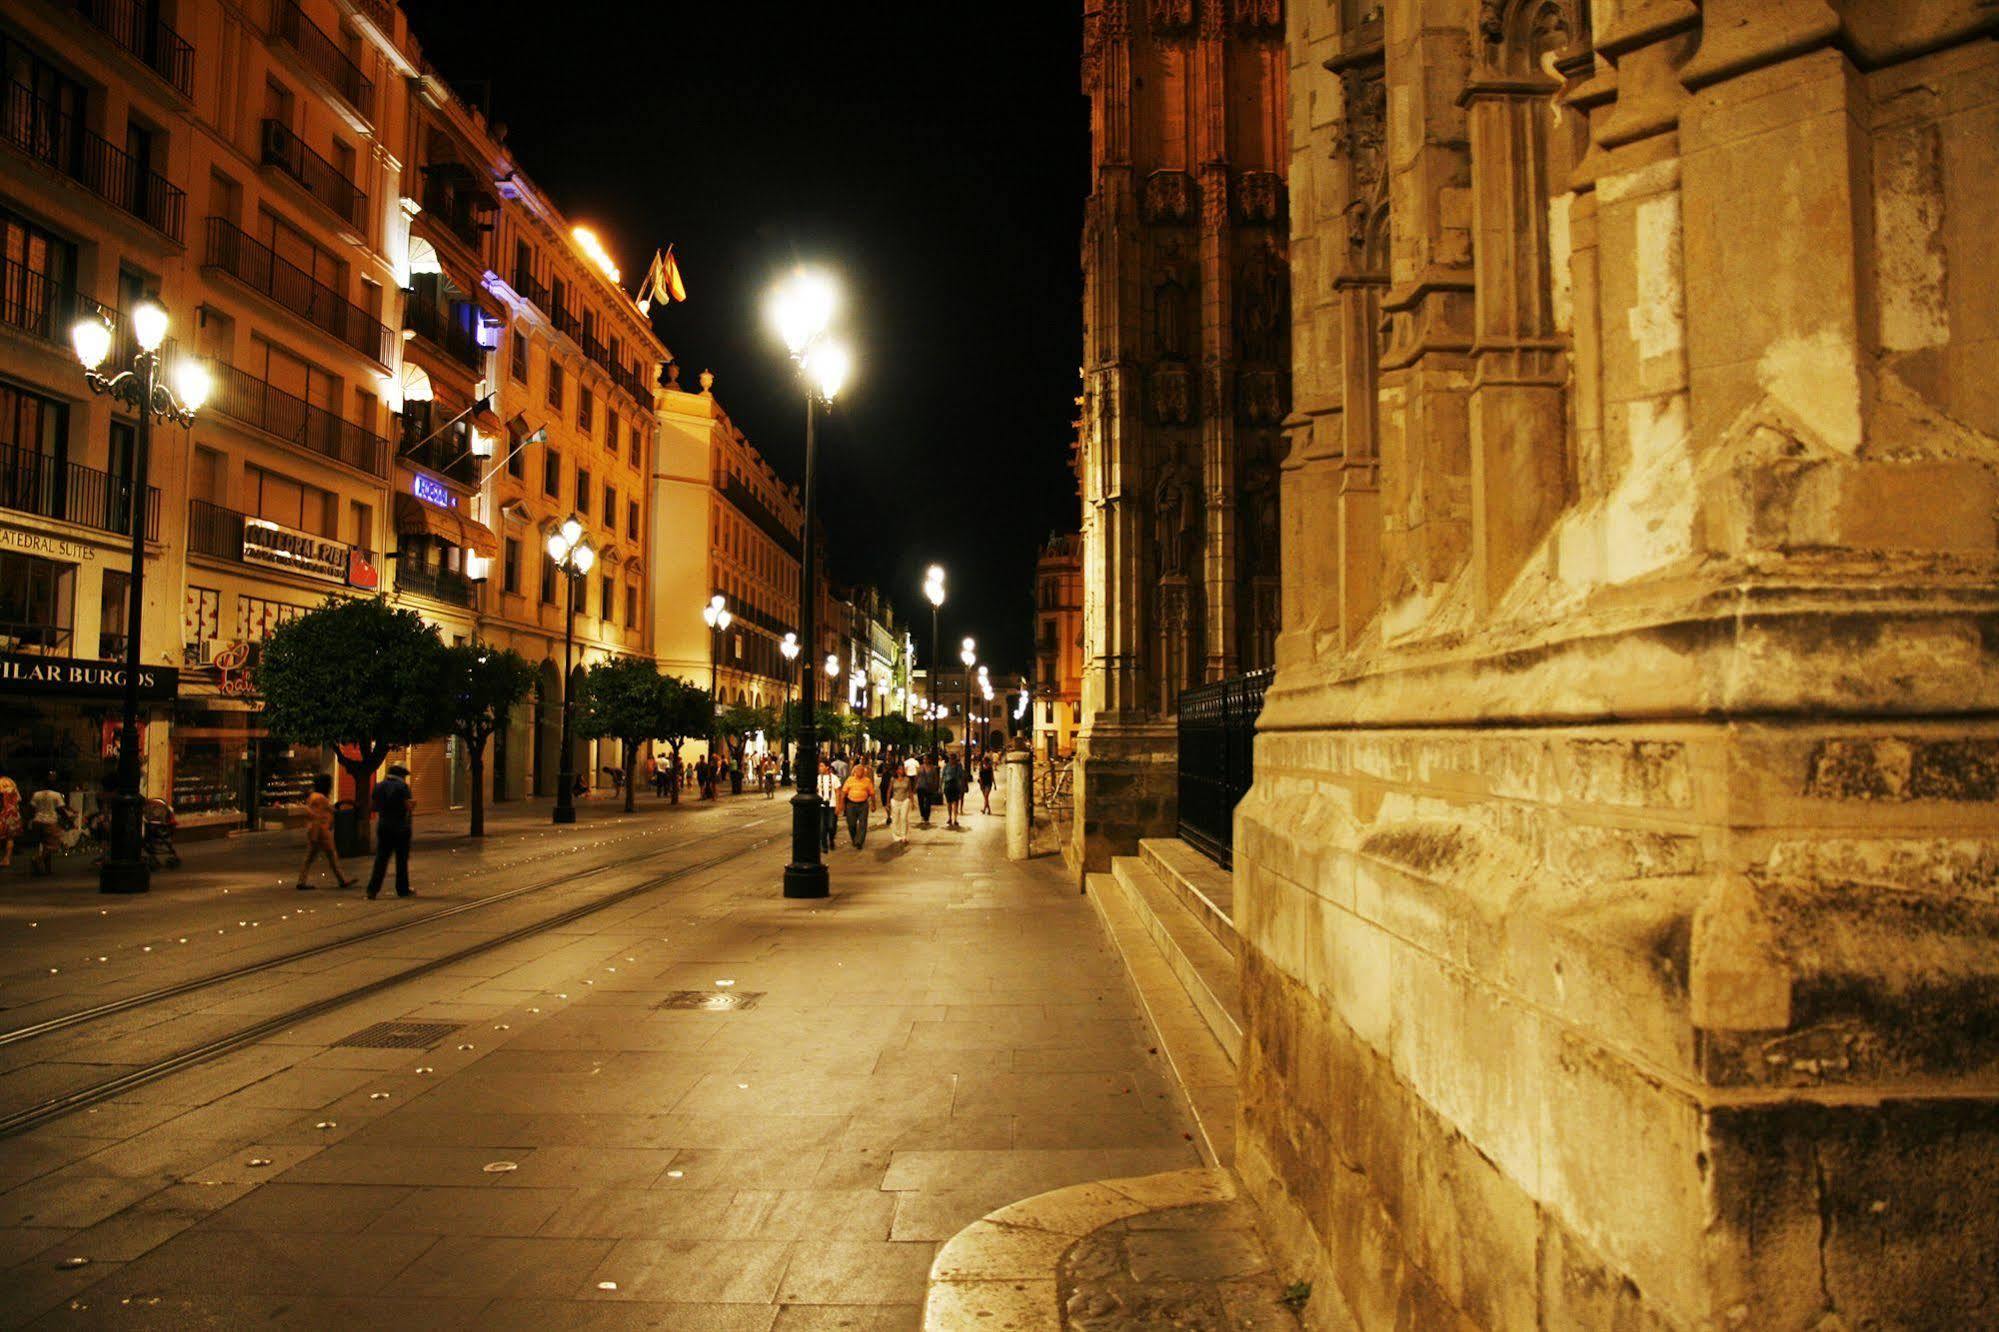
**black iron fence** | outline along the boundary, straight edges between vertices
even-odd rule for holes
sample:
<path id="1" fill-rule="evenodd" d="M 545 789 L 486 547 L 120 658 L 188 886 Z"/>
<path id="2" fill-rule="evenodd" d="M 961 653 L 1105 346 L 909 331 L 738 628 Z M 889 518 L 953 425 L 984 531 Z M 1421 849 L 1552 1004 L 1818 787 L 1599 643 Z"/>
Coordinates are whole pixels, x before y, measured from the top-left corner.
<path id="1" fill-rule="evenodd" d="M 184 234 L 186 194 L 150 167 L 83 126 L 80 120 L 16 81 L 7 85 L 4 118 L 0 118 L 0 138 L 92 191 L 101 198 L 178 242 Z"/>
<path id="2" fill-rule="evenodd" d="M 313 150 L 281 120 L 267 119 L 262 122 L 262 161 L 279 168 L 320 204 L 356 229 L 365 229 L 366 223 L 367 195 L 346 176 L 340 168 Z"/>
<path id="3" fill-rule="evenodd" d="M 155 13 L 155 7 L 130 0 L 64 0 L 85 22 L 98 29 L 119 46 L 145 63 L 184 96 L 192 96 L 193 51 L 191 45 Z"/>
<path id="4" fill-rule="evenodd" d="M 215 390 L 209 405 L 215 410 L 299 447 L 384 478 L 390 471 L 390 446 L 387 440 L 333 412 L 314 405 L 233 366 L 214 366 Z"/>
<path id="5" fill-rule="evenodd" d="M 280 0 L 275 9 L 276 30 L 280 38 L 292 46 L 319 75 L 328 81 L 347 102 L 364 116 L 373 119 L 373 83 L 347 55 L 339 43 L 306 17 L 294 0 Z"/>
<path id="6" fill-rule="evenodd" d="M 111 311 L 66 285 L 11 258 L 0 258 L 0 322 L 58 346 L 68 348 L 72 325 L 87 314 L 117 323 Z"/>
<path id="7" fill-rule="evenodd" d="M 211 216 L 208 220 L 204 265 L 222 271 L 379 363 L 389 364 L 391 333 L 376 317 L 345 299 L 340 294 L 221 217 Z"/>
<path id="8" fill-rule="evenodd" d="M 122 476 L 68 462 L 52 455 L 26 451 L 11 445 L 0 445 L 0 509 L 67 521 L 122 536 L 131 534 L 132 483 Z M 146 510 L 146 535 L 158 539 L 160 490 L 148 487 Z"/>
<path id="9" fill-rule="evenodd" d="M 1253 742 L 1257 719 L 1273 672 L 1263 670 L 1187 690 L 1179 695 L 1178 730 L 1178 835 L 1226 868 L 1232 866 L 1233 810 L 1252 785 L 1253 773 Z"/>

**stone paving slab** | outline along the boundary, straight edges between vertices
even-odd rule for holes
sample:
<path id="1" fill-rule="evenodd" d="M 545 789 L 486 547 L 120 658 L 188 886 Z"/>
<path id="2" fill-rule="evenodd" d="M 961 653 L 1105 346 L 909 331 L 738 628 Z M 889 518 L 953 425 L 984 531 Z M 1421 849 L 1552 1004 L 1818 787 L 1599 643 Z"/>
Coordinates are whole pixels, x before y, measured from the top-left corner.
<path id="1" fill-rule="evenodd" d="M 1199 1159 L 1112 955 L 1056 863 L 1007 864 L 997 815 L 962 835 L 920 831 L 904 853 L 836 851 L 831 900 L 793 903 L 778 895 L 780 845 L 484 958 L 351 1006 L 106 1106 L 98 1124 L 76 1115 L 0 1148 L 0 1259 L 9 1295 L 0 1324 L 91 1325 L 99 1316 L 150 1325 L 257 1322 L 324 1328 L 363 1318 L 410 1327 L 916 1328 L 938 1241 L 995 1206 L 1080 1180 L 1187 1168 Z M 336 1049 L 331 1044 L 368 1023 L 447 1013 L 463 1027 L 431 1050 Z M 754 1008 L 729 1014 L 656 1008 L 679 989 L 761 994 Z M 56 1256 L 96 1243 L 89 1267 L 61 1270 Z M 697 857 L 684 849 L 661 852 L 661 866 Z"/>

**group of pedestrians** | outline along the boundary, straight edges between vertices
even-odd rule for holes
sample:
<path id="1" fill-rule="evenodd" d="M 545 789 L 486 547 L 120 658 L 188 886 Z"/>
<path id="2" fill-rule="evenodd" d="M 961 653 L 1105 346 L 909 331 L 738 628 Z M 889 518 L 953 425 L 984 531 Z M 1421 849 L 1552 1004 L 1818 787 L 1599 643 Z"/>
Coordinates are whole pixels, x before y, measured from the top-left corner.
<path id="1" fill-rule="evenodd" d="M 17 782 L 11 777 L 0 775 L 0 869 L 10 868 L 17 841 L 32 849 L 29 861 L 31 873 L 41 875 L 52 873 L 54 854 L 74 844 L 80 832 L 76 817 L 54 771 L 25 799 Z"/>
<path id="2" fill-rule="evenodd" d="M 879 807 L 894 844 L 908 842 L 912 810 L 917 814 L 923 827 L 931 827 L 931 812 L 940 805 L 945 809 L 947 830 L 962 829 L 966 795 L 975 780 L 981 791 L 983 813 L 991 814 L 990 795 L 995 777 L 990 757 L 981 758 L 975 778 L 957 756 L 884 759 L 879 774 L 872 760 L 834 755 L 821 758 L 817 786 L 821 803 L 822 849 L 829 852 L 835 848 L 839 823 L 844 818 L 852 847 L 863 849 L 872 816 Z"/>
<path id="3" fill-rule="evenodd" d="M 396 896 L 405 898 L 415 896 L 409 882 L 409 863 L 413 832 L 414 796 L 408 782 L 409 768 L 399 762 L 390 764 L 384 778 L 375 784 L 369 797 L 375 825 L 375 859 L 366 890 L 368 900 L 377 898 L 386 878 L 389 865 L 394 862 Z M 302 891 L 314 888 L 310 875 L 317 860 L 324 858 L 340 889 L 351 887 L 355 881 L 345 874 L 337 855 L 334 831 L 335 807 L 331 797 L 333 778 L 326 773 L 313 777 L 312 790 L 305 803 L 305 831 L 306 857 L 294 887 Z"/>

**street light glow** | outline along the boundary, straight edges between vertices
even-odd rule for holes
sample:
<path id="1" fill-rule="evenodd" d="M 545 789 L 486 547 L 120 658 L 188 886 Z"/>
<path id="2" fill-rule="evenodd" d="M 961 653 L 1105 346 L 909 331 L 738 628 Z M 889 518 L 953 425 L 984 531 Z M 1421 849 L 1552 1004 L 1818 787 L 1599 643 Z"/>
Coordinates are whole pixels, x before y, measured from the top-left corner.
<path id="1" fill-rule="evenodd" d="M 601 240 L 592 229 L 580 225 L 572 228 L 572 238 L 588 258 L 614 283 L 619 282 L 622 274 Z"/>
<path id="2" fill-rule="evenodd" d="M 113 340 L 112 329 L 102 318 L 86 317 L 76 321 L 71 330 L 72 345 L 79 360 L 87 370 L 96 370 L 108 356 Z"/>
<path id="3" fill-rule="evenodd" d="M 837 679 L 840 674 L 840 666 L 837 654 L 829 654 L 824 663 L 824 670 L 828 676 Z"/>
<path id="4" fill-rule="evenodd" d="M 941 607 L 945 599 L 945 572 L 942 566 L 934 564 L 927 569 L 923 592 L 926 598 L 935 607 Z"/>
<path id="5" fill-rule="evenodd" d="M 198 411 L 206 401 L 212 389 L 212 378 L 206 366 L 199 360 L 190 358 L 179 361 L 173 370 L 174 392 L 183 407 L 190 411 Z"/>
<path id="6" fill-rule="evenodd" d="M 788 661 L 793 661 L 799 656 L 801 649 L 795 632 L 787 632 L 780 644 L 781 655 Z"/>
<path id="7" fill-rule="evenodd" d="M 169 318 L 165 309 L 153 301 L 143 301 L 132 311 L 131 318 L 135 336 L 141 348 L 149 352 L 156 351 L 163 341 L 169 327 Z"/>
<path id="8" fill-rule="evenodd" d="M 822 398 L 829 402 L 833 400 L 847 381 L 852 369 L 852 354 L 843 342 L 831 341 L 817 346 L 805 357 L 804 368 L 809 380 L 816 386 Z"/>
<path id="9" fill-rule="evenodd" d="M 838 287 L 831 278 L 819 272 L 800 268 L 779 286 L 772 296 L 769 309 L 770 320 L 794 357 L 800 355 L 829 327 L 839 303 Z"/>

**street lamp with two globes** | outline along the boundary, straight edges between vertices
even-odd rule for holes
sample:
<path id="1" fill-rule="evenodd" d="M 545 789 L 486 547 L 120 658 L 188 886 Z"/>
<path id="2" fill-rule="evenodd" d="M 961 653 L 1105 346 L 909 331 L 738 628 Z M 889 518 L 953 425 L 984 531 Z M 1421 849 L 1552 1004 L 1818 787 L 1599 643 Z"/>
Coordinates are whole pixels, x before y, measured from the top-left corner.
<path id="1" fill-rule="evenodd" d="M 570 824 L 576 821 L 574 801 L 575 776 L 573 746 L 573 647 L 577 586 L 595 564 L 596 555 L 580 516 L 572 514 L 547 538 L 546 549 L 556 568 L 566 576 L 568 594 L 565 621 L 565 649 L 560 741 L 560 767 L 553 823 Z"/>

